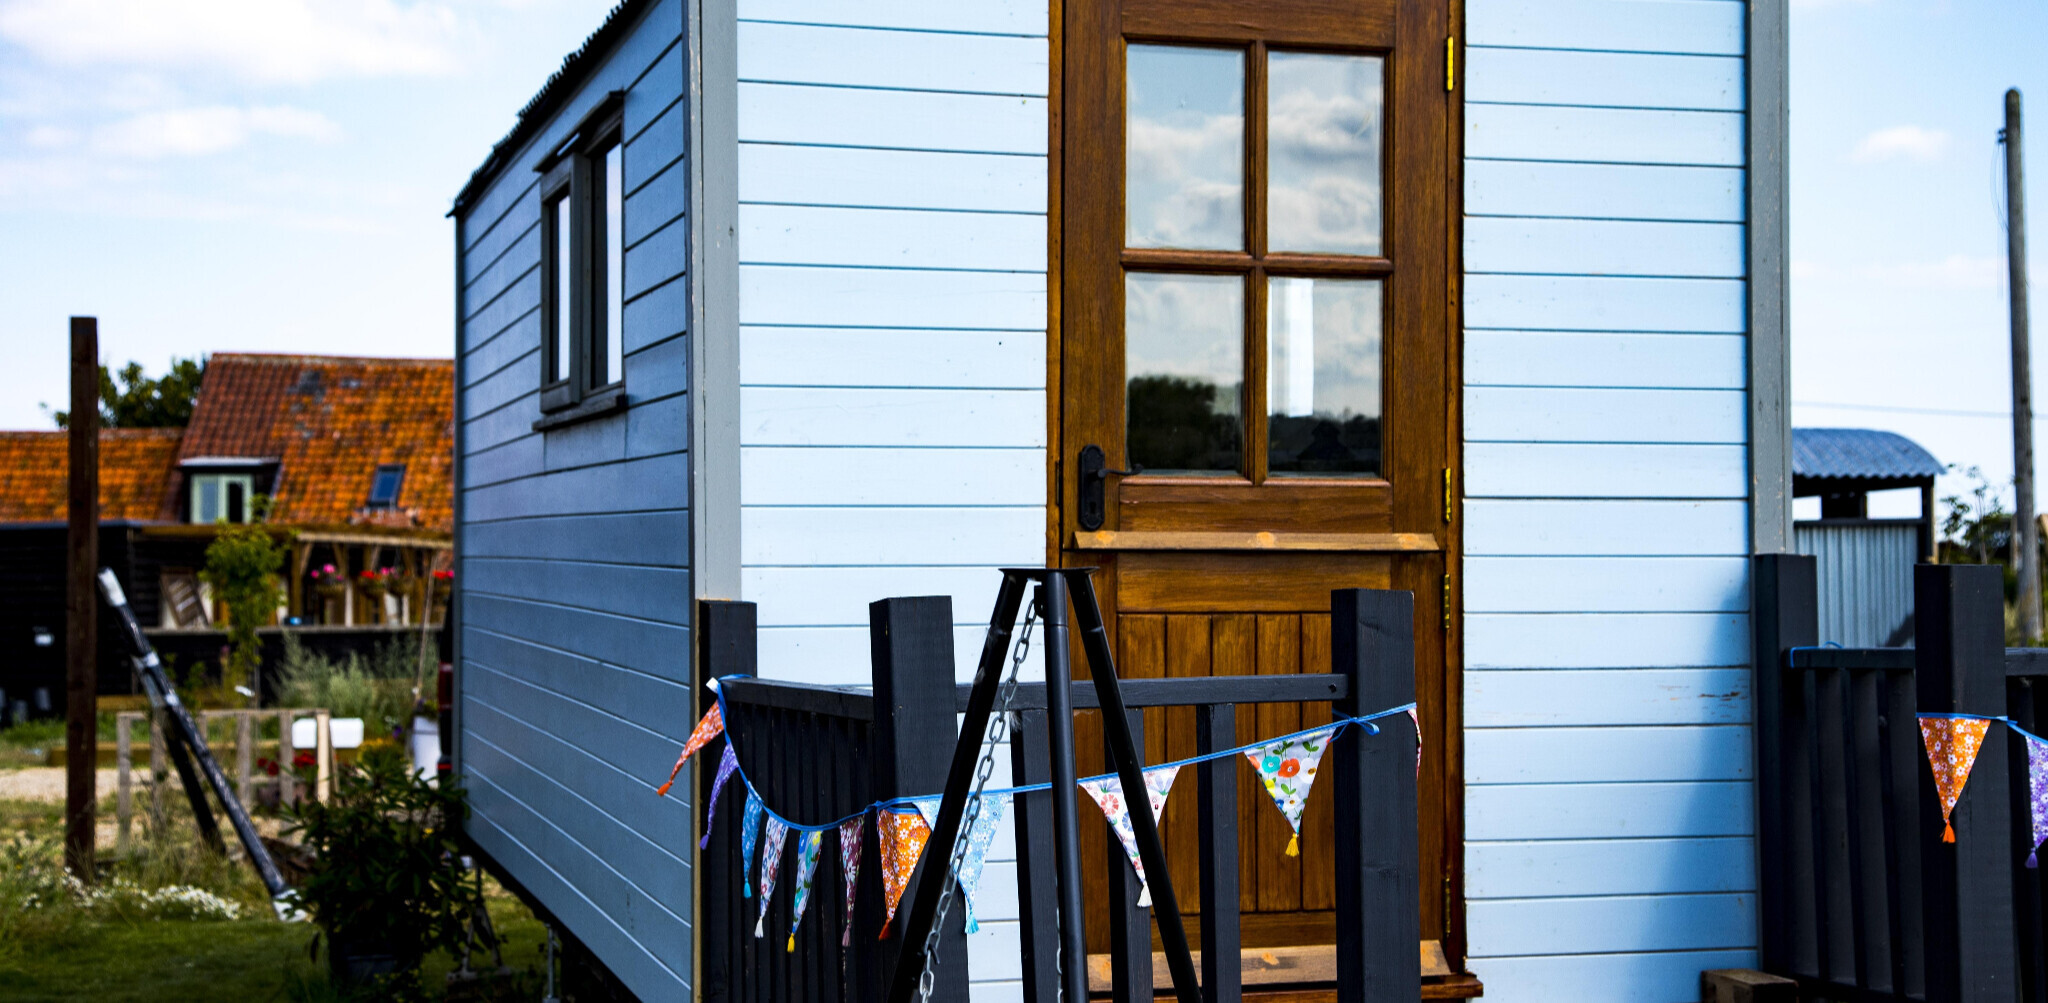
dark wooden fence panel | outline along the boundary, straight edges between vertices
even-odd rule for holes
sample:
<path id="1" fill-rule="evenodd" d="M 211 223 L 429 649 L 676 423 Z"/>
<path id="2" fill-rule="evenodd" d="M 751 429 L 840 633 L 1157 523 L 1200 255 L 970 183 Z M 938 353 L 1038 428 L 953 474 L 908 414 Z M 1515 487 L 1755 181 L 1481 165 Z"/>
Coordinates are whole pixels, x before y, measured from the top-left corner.
<path id="1" fill-rule="evenodd" d="M 2006 654 L 2006 713 L 2026 731 L 2040 736 L 2048 725 L 2048 649 L 2015 649 Z M 2048 895 L 2044 895 L 2043 869 L 2022 867 L 2014 871 L 2015 932 L 2020 945 L 2048 944 Z M 2008 747 L 2008 765 L 2013 781 L 2010 785 L 2010 807 L 2013 817 L 2013 856 L 2023 860 L 2034 853 L 2031 819 L 2030 785 L 2020 780 L 2029 776 L 2027 741 L 2014 739 Z M 2020 951 L 2020 999 L 2026 1003 L 2048 1003 L 2048 953 L 2038 949 Z"/>

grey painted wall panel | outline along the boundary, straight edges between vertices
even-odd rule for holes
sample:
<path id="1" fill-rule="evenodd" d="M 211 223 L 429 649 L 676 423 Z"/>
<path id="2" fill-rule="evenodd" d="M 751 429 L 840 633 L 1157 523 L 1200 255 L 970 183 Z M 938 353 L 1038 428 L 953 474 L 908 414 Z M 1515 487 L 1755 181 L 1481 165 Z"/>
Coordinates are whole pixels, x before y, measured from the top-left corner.
<path id="1" fill-rule="evenodd" d="M 536 559 L 572 559 L 614 563 L 633 563 L 653 567 L 685 567 L 688 563 L 688 525 L 679 523 L 665 512 L 590 516 L 545 517 L 466 525 L 463 550 L 468 557 L 526 557 Z"/>

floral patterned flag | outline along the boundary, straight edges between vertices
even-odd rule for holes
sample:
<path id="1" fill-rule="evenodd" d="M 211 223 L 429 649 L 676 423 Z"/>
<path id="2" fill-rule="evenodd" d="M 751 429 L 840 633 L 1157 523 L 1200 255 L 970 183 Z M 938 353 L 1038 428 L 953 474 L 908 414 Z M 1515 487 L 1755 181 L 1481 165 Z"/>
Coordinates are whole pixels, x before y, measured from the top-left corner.
<path id="1" fill-rule="evenodd" d="M 1422 733 L 1416 708 L 1411 707 L 1406 712 L 1415 728 L 1417 749 L 1415 770 L 1418 778 L 1422 761 Z"/>
<path id="2" fill-rule="evenodd" d="M 1334 728 L 1266 744 L 1246 751 L 1245 755 L 1255 768 L 1266 791 L 1286 817 L 1294 831 L 1286 851 L 1288 856 L 1298 856 L 1300 819 L 1321 758 L 1326 750 Z"/>
<path id="3" fill-rule="evenodd" d="M 886 909 L 885 923 L 878 939 L 886 939 L 901 898 L 930 835 L 930 829 L 920 811 L 897 811 L 884 808 L 879 812 L 877 822 Z"/>
<path id="4" fill-rule="evenodd" d="M 865 817 L 865 812 L 841 823 L 838 828 L 839 845 L 842 869 L 843 897 L 842 946 L 850 946 L 850 935 L 853 924 L 856 899 L 857 879 L 862 853 L 861 840 Z"/>
<path id="5" fill-rule="evenodd" d="M 715 702 L 693 730 L 671 772 L 667 781 L 656 789 L 657 796 L 665 796 L 673 786 L 676 777 L 690 756 L 724 731 L 721 706 Z"/>
<path id="6" fill-rule="evenodd" d="M 1989 720 L 1957 717 L 1921 717 L 1919 722 L 1924 744 L 1942 805 L 1944 823 L 1943 842 L 1955 843 L 1955 835 L 1950 819 L 1990 724 Z"/>
<path id="7" fill-rule="evenodd" d="M 925 797 L 911 800 L 911 802 L 925 822 L 928 828 L 935 829 L 942 802 L 942 797 Z"/>
<path id="8" fill-rule="evenodd" d="M 1078 785 L 1095 800 L 1122 844 L 1140 881 L 1139 907 L 1148 908 L 1151 904 L 1149 886 L 1119 779 L 1112 775 L 1102 778 L 1083 781 Z M 1155 823 L 1159 820 L 1179 766 L 1157 768 L 1144 773 L 1148 798 Z"/>
<path id="9" fill-rule="evenodd" d="M 790 934 L 786 946 L 786 952 L 793 952 L 795 946 L 794 937 L 803 917 L 808 901 L 821 847 L 823 832 L 815 831 L 806 831 L 800 836 L 797 849 L 799 866 L 797 872 Z"/>
<path id="10" fill-rule="evenodd" d="M 985 862 L 986 855 L 1011 799 L 1011 795 L 1001 794 L 980 797 L 980 809 L 967 835 L 968 846 L 956 875 L 963 898 L 965 913 L 965 931 L 971 934 L 979 931 L 975 905 L 975 895 Z"/>
<path id="11" fill-rule="evenodd" d="M 2030 794 L 2032 846 L 2025 865 L 2030 868 L 2038 868 L 2038 848 L 2048 837 L 2048 742 L 2028 734 Z"/>
<path id="12" fill-rule="evenodd" d="M 700 849 L 708 848 L 718 800 L 723 788 L 738 767 L 736 754 L 729 743 L 723 751 L 710 797 L 706 807 L 706 818 L 704 834 L 700 841 Z"/>
<path id="13" fill-rule="evenodd" d="M 765 808 L 761 800 L 749 785 L 747 789 L 747 798 L 743 812 L 741 837 L 742 859 L 742 898 L 752 898 L 751 878 L 758 827 Z"/>
<path id="14" fill-rule="evenodd" d="M 779 873 L 784 842 L 789 829 L 786 822 L 771 813 L 768 817 L 763 845 L 761 867 L 760 905 L 754 937 L 761 938 L 765 936 L 765 917 Z"/>

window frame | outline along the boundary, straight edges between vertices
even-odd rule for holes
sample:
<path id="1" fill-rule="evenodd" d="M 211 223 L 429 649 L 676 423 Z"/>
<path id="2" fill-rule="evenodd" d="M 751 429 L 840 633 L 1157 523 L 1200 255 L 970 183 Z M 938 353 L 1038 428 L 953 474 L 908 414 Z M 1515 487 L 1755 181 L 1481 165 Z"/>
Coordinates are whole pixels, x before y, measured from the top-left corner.
<path id="1" fill-rule="evenodd" d="M 189 475 L 190 486 L 187 499 L 187 521 L 195 525 L 211 525 L 222 518 L 234 524 L 247 524 L 254 512 L 255 475 L 250 473 L 206 472 Z M 232 483 L 243 487 L 243 518 L 239 520 L 229 519 L 230 511 L 228 488 Z M 215 520 L 204 520 L 200 518 L 202 491 L 216 494 L 217 515 Z"/>
<path id="2" fill-rule="evenodd" d="M 607 330 L 610 311 L 605 224 L 604 158 L 613 148 L 623 149 L 623 91 L 611 91 L 582 119 L 570 135 L 534 168 L 542 177 L 539 186 L 541 257 L 540 417 L 532 426 L 538 431 L 620 410 L 625 406 L 624 373 L 606 373 L 604 383 L 595 382 L 597 372 L 605 367 L 607 344 L 623 332 Z M 569 261 L 562 261 L 559 205 L 567 201 Z M 566 268 L 569 301 L 565 312 L 561 299 L 562 274 Z M 557 372 L 557 361 L 566 354 L 569 372 Z M 618 227 L 623 230 L 623 199 Z M 566 314 L 568 330 L 561 329 Z"/>
<path id="3" fill-rule="evenodd" d="M 373 470 L 371 487 L 364 507 L 375 510 L 391 510 L 397 508 L 399 500 L 403 495 L 406 471 L 406 466 L 402 463 L 380 464 Z M 378 498 L 378 482 L 388 473 L 396 476 L 396 483 L 389 498 L 381 501 Z"/>

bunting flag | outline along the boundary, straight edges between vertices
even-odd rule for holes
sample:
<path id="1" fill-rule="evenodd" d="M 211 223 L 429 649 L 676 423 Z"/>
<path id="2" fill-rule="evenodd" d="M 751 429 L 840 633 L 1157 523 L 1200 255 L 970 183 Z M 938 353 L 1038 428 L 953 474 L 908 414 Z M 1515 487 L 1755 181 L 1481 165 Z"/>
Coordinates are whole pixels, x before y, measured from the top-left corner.
<path id="1" fill-rule="evenodd" d="M 718 800 L 723 788 L 737 768 L 737 757 L 733 748 L 729 742 L 723 751 L 706 811 L 706 819 L 703 836 L 700 841 L 700 849 L 708 848 Z"/>
<path id="2" fill-rule="evenodd" d="M 877 825 L 886 907 L 885 923 L 878 939 L 886 939 L 901 898 L 930 835 L 930 827 L 920 811 L 893 811 L 885 809 L 878 812 Z"/>
<path id="3" fill-rule="evenodd" d="M 760 906 L 754 936 L 759 939 L 765 936 L 764 926 L 765 918 L 780 869 L 784 841 L 789 830 L 787 824 L 780 818 L 770 814 L 767 821 L 762 851 L 761 870 Z"/>
<path id="4" fill-rule="evenodd" d="M 1079 786 L 1095 800 L 1122 844 L 1140 882 L 1139 908 L 1148 908 L 1151 904 L 1149 886 L 1119 779 L 1112 775 L 1104 778 L 1082 781 Z M 1144 773 L 1148 799 L 1155 823 L 1159 820 L 1179 766 L 1157 768 Z"/>
<path id="5" fill-rule="evenodd" d="M 842 872 L 843 895 L 842 946 L 850 946 L 850 936 L 853 924 L 856 900 L 857 878 L 861 860 L 861 838 L 866 816 L 864 812 L 839 824 L 838 833 Z"/>
<path id="6" fill-rule="evenodd" d="M 971 934 L 979 931 L 975 905 L 975 896 L 988 850 L 996 834 L 1011 799 L 1009 793 L 980 797 L 980 809 L 967 836 L 968 844 L 956 876 L 965 907 L 965 931 Z"/>
<path id="7" fill-rule="evenodd" d="M 741 885 L 743 898 L 752 898 L 751 879 L 755 844 L 759 825 L 765 806 L 749 784 L 747 788 L 747 797 L 743 812 L 741 838 L 742 860 L 742 881 Z"/>
<path id="8" fill-rule="evenodd" d="M 823 831 L 805 831 L 800 835 L 797 849 L 798 857 L 798 868 L 794 893 L 793 912 L 789 937 L 786 944 L 786 952 L 793 952 L 795 947 L 795 934 L 800 924 L 807 906 L 822 843 Z"/>
<path id="9" fill-rule="evenodd" d="M 1333 728 L 1294 738 L 1277 741 L 1248 750 L 1244 754 L 1253 765 L 1266 791 L 1280 809 L 1294 831 L 1286 850 L 1288 856 L 1298 856 L 1300 819 L 1321 758 L 1335 729 Z"/>
<path id="10" fill-rule="evenodd" d="M 2026 862 L 2028 868 L 2038 868 L 2038 848 L 2048 837 L 2048 742 L 2031 735 L 2027 735 L 2029 768 L 2032 847 Z"/>
<path id="11" fill-rule="evenodd" d="M 673 786 L 676 777 L 690 756 L 724 731 L 721 705 L 715 702 L 693 729 L 666 782 L 656 789 L 657 796 L 665 796 Z"/>
<path id="12" fill-rule="evenodd" d="M 1918 720 L 1942 807 L 1944 823 L 1943 842 L 1954 843 L 1956 838 L 1950 819 L 1991 722 L 1985 719 L 1952 717 L 1923 717 Z"/>
<path id="13" fill-rule="evenodd" d="M 935 830 L 937 825 L 938 815 L 942 805 L 942 797 L 936 796 L 914 799 L 910 802 L 916 809 L 925 822 L 928 828 Z"/>
<path id="14" fill-rule="evenodd" d="M 1422 761 L 1422 733 L 1416 708 L 1411 707 L 1406 712 L 1410 718 L 1415 730 L 1417 747 L 1416 752 L 1416 762 L 1415 769 L 1418 779 Z"/>

